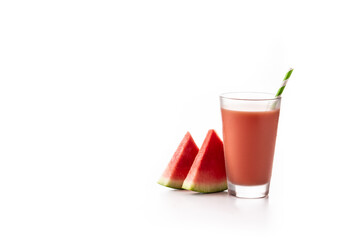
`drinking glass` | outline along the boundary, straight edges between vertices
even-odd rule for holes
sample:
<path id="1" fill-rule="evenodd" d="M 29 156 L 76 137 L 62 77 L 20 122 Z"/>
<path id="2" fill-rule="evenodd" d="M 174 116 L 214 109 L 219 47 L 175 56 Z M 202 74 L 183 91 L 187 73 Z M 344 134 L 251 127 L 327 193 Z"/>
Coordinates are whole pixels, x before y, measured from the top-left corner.
<path id="1" fill-rule="evenodd" d="M 280 109 L 281 97 L 276 97 L 272 94 L 268 93 L 244 92 L 221 93 L 220 99 L 223 130 L 224 150 L 228 189 L 229 194 L 237 197 L 248 198 L 259 198 L 266 197 L 269 192 L 270 181 L 272 172 L 273 160 Z"/>

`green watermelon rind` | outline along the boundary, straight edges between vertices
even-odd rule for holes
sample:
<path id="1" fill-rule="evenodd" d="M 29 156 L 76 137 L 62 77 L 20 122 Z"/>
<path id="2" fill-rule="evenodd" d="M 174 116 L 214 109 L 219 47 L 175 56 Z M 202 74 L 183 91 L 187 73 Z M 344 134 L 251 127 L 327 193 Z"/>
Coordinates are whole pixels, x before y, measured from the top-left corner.
<path id="1" fill-rule="evenodd" d="M 182 186 L 183 189 L 189 190 L 201 193 L 208 193 L 221 192 L 227 189 L 227 182 L 226 180 L 216 184 L 197 184 L 193 182 L 185 181 L 184 182 Z"/>
<path id="2" fill-rule="evenodd" d="M 175 189 L 182 189 L 183 181 L 179 180 L 174 180 L 167 178 L 161 177 L 158 181 L 157 183 L 163 186 Z"/>

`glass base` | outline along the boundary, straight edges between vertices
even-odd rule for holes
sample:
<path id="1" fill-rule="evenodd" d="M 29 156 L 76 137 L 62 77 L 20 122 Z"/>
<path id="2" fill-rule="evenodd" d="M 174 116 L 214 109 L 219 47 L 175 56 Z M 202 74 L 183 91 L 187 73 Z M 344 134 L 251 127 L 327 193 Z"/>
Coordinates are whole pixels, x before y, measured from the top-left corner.
<path id="1" fill-rule="evenodd" d="M 265 184 L 261 185 L 249 186 L 240 185 L 236 185 L 228 181 L 228 193 L 231 195 L 241 198 L 263 198 L 267 196 L 269 192 L 269 187 L 270 183 Z"/>

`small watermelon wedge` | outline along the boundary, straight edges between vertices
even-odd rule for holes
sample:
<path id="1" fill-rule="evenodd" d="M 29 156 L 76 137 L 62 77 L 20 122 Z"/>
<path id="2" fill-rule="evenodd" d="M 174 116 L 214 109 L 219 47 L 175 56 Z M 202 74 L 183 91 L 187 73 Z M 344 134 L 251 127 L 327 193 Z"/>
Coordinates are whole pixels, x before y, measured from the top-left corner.
<path id="1" fill-rule="evenodd" d="M 190 169 L 199 150 L 190 133 L 187 132 L 177 149 L 167 167 L 158 181 L 158 183 L 164 186 L 177 189 L 182 189 L 183 182 L 187 175 Z"/>
<path id="2" fill-rule="evenodd" d="M 223 144 L 222 140 L 218 136 L 214 129 L 209 130 L 205 139 L 184 182 L 182 188 L 198 192 L 205 193 L 219 192 L 227 189 L 227 182 L 226 177 Z"/>

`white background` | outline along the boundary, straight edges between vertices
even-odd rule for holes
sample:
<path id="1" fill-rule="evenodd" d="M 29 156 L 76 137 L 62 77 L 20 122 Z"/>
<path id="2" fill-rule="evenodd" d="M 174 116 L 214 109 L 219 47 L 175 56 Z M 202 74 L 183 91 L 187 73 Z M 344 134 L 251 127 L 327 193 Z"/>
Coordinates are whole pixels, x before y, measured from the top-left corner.
<path id="1" fill-rule="evenodd" d="M 210 0 L 172 1 L 168 0 L 124 1 L 0 1 L 0 239 L 231 239 L 323 239 L 331 237 L 338 239 L 359 239 L 360 192 L 359 154 L 360 119 L 359 115 L 360 17 L 357 1 L 214 1 Z M 270 197 L 264 200 L 246 200 L 229 197 L 226 192 L 217 194 L 197 194 L 186 191 L 175 191 L 155 184 L 186 131 L 190 131 L 200 147 L 208 129 L 213 128 L 221 135 L 221 123 L 218 94 L 228 91 L 263 91 L 275 93 L 289 67 L 295 68 L 283 96 Z"/>

